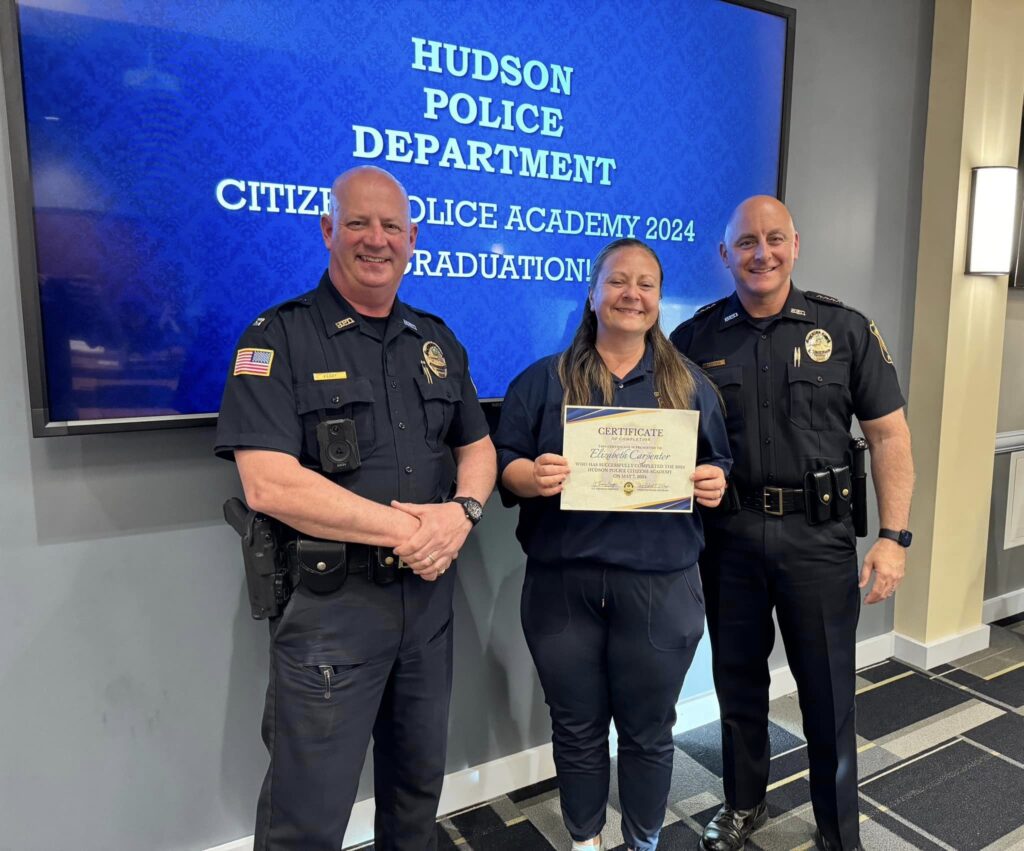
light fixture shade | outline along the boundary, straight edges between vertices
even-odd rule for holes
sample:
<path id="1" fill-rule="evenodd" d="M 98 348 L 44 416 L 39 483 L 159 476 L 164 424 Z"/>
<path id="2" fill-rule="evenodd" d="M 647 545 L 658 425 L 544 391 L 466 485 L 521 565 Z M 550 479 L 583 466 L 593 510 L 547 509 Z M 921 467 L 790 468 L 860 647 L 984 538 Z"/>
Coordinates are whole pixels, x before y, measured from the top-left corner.
<path id="1" fill-rule="evenodd" d="M 972 176 L 966 268 L 966 275 L 1006 275 L 1010 272 L 1017 183 L 1017 170 L 1012 167 L 980 167 L 972 169 Z"/>

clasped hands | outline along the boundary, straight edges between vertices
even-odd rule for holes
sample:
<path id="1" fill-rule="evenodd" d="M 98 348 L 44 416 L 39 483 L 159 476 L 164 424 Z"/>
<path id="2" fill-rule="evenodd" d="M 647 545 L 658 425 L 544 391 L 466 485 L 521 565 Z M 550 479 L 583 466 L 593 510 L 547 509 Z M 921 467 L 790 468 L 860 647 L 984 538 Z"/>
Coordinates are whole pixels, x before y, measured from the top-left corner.
<path id="1" fill-rule="evenodd" d="M 570 471 L 568 461 L 564 456 L 553 453 L 544 453 L 533 460 L 533 480 L 539 496 L 554 496 L 562 491 L 564 482 Z M 711 508 L 719 506 L 727 486 L 725 476 L 721 468 L 708 464 L 703 464 L 696 467 L 690 478 L 694 483 L 694 497 L 699 504 Z"/>
<path id="2" fill-rule="evenodd" d="M 461 505 L 455 502 L 429 504 L 407 503 L 392 500 L 391 507 L 410 515 L 418 521 L 418 527 L 408 539 L 394 548 L 394 552 L 421 578 L 427 581 L 434 581 L 442 575 L 456 558 L 472 526 Z"/>

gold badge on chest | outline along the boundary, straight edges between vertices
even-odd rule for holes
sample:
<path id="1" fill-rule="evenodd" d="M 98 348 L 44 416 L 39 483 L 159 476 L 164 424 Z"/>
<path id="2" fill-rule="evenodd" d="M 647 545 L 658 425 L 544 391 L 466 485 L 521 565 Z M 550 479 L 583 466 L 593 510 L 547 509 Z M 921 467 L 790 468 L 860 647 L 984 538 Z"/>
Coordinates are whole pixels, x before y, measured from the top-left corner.
<path id="1" fill-rule="evenodd" d="M 833 344 L 831 336 L 824 329 L 813 329 L 806 335 L 804 345 L 809 357 L 814 361 L 818 363 L 826 362 L 832 354 Z"/>
<path id="2" fill-rule="evenodd" d="M 441 348 L 436 342 L 428 341 L 424 343 L 422 350 L 424 361 L 431 372 L 439 378 L 444 379 L 447 375 L 447 366 L 445 357 Z"/>

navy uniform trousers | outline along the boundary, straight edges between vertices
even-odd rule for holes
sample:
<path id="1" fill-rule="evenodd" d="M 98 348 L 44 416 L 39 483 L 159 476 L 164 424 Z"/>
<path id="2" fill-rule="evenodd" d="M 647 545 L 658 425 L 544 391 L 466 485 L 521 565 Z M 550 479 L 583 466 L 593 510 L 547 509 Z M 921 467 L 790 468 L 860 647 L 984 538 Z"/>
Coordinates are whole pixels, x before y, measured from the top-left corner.
<path id="1" fill-rule="evenodd" d="M 679 694 L 703 631 L 703 598 L 696 568 L 666 572 L 647 572 L 587 563 L 552 565 L 528 559 L 521 606 L 524 631 L 551 714 L 553 753 L 556 766 L 564 821 L 573 839 L 582 842 L 598 834 L 604 825 L 609 791 L 610 767 L 608 742 L 610 722 L 614 719 L 618 736 L 618 776 L 623 835 L 627 846 L 642 851 L 654 851 L 663 822 L 671 782 L 674 748 L 672 733 Z"/>
<path id="2" fill-rule="evenodd" d="M 738 809 L 754 808 L 766 795 L 770 756 L 768 729 L 769 657 L 776 637 L 771 613 L 774 608 L 789 664 L 796 681 L 808 750 L 811 796 L 816 822 L 824 837 L 838 848 L 856 848 L 859 834 L 855 720 L 855 639 L 860 606 L 859 567 L 854 534 L 850 519 L 810 526 L 802 513 L 776 517 L 745 509 L 733 514 L 714 512 L 715 521 L 706 525 L 707 548 L 700 561 L 713 659 L 713 671 L 721 712 L 725 796 L 728 803 Z"/>
<path id="3" fill-rule="evenodd" d="M 374 740 L 375 844 L 376 851 L 431 851 L 436 848 L 435 819 L 444 775 L 452 668 L 451 602 L 455 570 L 450 568 L 436 583 L 428 583 L 404 569 L 392 585 L 378 586 L 361 575 L 350 575 L 340 591 L 320 597 L 299 586 L 282 615 L 271 624 L 270 675 L 263 722 L 263 738 L 272 758 L 258 801 L 254 851 L 340 851 L 371 734 Z"/>

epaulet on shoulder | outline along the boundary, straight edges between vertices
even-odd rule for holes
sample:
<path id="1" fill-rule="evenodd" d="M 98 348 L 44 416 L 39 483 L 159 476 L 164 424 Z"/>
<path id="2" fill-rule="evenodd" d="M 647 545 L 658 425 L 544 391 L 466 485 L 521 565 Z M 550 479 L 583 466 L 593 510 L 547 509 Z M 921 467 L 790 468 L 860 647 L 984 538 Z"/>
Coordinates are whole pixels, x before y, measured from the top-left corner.
<path id="1" fill-rule="evenodd" d="M 436 322 L 446 327 L 447 327 L 447 323 L 440 316 L 410 305 L 407 305 L 411 311 L 419 316 L 431 319 Z"/>
<path id="2" fill-rule="evenodd" d="M 290 298 L 264 311 L 251 323 L 251 327 L 266 328 L 271 324 L 276 316 L 283 310 L 293 307 L 307 307 L 313 304 L 313 297 L 316 291 L 315 290 Z"/>
<path id="3" fill-rule="evenodd" d="M 843 308 L 843 309 L 854 313 L 866 320 L 871 321 L 868 317 L 858 309 L 844 303 L 838 298 L 828 295 L 809 291 L 805 291 L 804 295 L 809 299 L 834 306 Z"/>
<path id="4" fill-rule="evenodd" d="M 694 312 L 693 316 L 685 320 L 680 324 L 680 328 L 687 326 L 691 323 L 704 316 L 723 303 L 729 298 L 727 296 L 713 302 L 700 307 Z"/>
<path id="5" fill-rule="evenodd" d="M 699 317 L 709 312 L 726 301 L 729 297 L 727 296 L 699 308 L 693 313 L 693 318 Z"/>
<path id="6" fill-rule="evenodd" d="M 839 299 L 833 296 L 809 291 L 804 292 L 805 297 L 820 302 L 845 307 L 844 303 Z"/>

